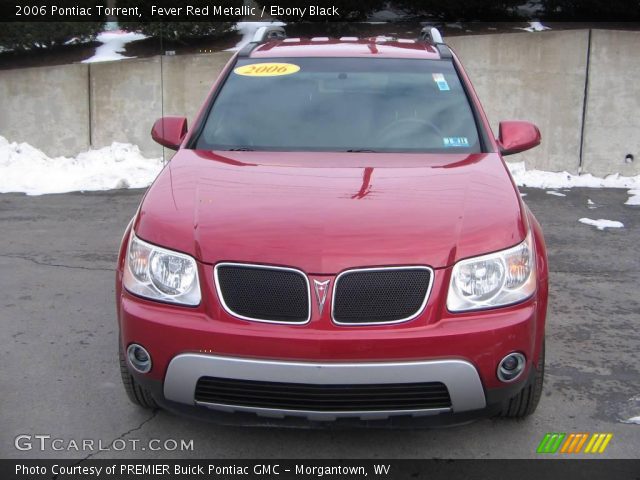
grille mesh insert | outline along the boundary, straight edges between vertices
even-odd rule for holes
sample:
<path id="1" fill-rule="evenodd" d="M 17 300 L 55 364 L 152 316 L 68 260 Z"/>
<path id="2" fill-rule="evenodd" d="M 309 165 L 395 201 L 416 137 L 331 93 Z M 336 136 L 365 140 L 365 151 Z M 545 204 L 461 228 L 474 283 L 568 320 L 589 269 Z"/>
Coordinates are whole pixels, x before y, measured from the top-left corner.
<path id="1" fill-rule="evenodd" d="M 296 271 L 237 265 L 221 265 L 217 267 L 218 286 L 224 302 L 233 315 L 259 320 L 298 323 L 302 323 L 308 320 L 309 312 L 309 306 L 308 287 L 306 277 L 301 273 Z"/>
<path id="2" fill-rule="evenodd" d="M 448 390 L 443 383 L 435 382 L 396 384 L 326 385 L 270 382 L 209 377 L 202 377 L 196 382 L 195 401 L 238 406 L 309 411 L 370 411 L 393 410 L 415 410 L 452 407 Z"/>
<path id="3" fill-rule="evenodd" d="M 402 269 L 363 270 L 346 272 L 339 277 L 335 286 L 335 295 L 333 309 L 333 317 L 336 322 L 343 323 L 381 323 L 399 321 L 409 318 L 418 313 L 428 292 L 431 279 L 431 270 L 415 268 Z"/>

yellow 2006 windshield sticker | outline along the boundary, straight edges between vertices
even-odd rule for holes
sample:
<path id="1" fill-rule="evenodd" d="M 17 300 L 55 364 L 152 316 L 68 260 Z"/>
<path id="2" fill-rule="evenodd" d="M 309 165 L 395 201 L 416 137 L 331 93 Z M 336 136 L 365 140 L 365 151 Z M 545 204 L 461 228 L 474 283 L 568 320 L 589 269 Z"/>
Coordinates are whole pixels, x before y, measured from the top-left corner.
<path id="1" fill-rule="evenodd" d="M 234 72 L 239 75 L 248 76 L 276 76 L 293 74 L 297 72 L 301 69 L 298 65 L 287 63 L 259 63 L 257 64 L 251 64 L 238 67 L 234 69 Z"/>

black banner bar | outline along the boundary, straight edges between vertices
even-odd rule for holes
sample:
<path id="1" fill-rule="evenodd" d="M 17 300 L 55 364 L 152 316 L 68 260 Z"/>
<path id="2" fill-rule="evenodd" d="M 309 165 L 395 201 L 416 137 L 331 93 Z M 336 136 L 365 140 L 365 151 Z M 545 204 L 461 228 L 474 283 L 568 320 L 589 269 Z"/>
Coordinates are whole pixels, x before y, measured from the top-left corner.
<path id="1" fill-rule="evenodd" d="M 553 479 L 610 480 L 637 480 L 640 473 L 640 460 L 608 460 L 595 458 L 574 460 L 552 459 L 528 460 L 390 460 L 386 459 L 336 460 L 297 459 L 275 460 L 271 459 L 259 460 L 230 459 L 210 460 L 159 460 L 155 461 L 137 460 L 0 460 L 0 477 L 4 480 L 28 480 L 37 479 L 80 480 L 99 479 L 110 480 L 149 479 L 164 480 L 237 479 L 256 480 L 271 479 L 286 480 L 320 478 L 335 479 L 377 479 L 386 480 L 405 479 L 409 480 L 504 479 L 530 480 Z"/>
<path id="2" fill-rule="evenodd" d="M 636 22 L 640 20 L 640 3 L 633 1 L 612 3 L 608 0 L 591 0 L 587 2 L 577 2 L 573 0 L 557 0 L 553 3 L 541 2 L 539 11 L 531 12 L 523 8 L 528 1 L 496 2 L 492 0 L 475 0 L 471 2 L 463 2 L 411 0 L 256 0 L 252 2 L 241 0 L 68 0 L 0 0 L 0 22 L 102 22 L 106 21 L 131 22 L 234 22 L 242 19 L 256 21 L 282 20 L 288 22 L 357 22 L 365 20 L 372 14 L 387 7 L 404 14 L 405 19 L 436 23 L 486 21 L 497 22 L 501 21 L 518 22 L 533 20 L 572 22 Z"/>
<path id="3" fill-rule="evenodd" d="M 352 6 L 347 9 L 342 6 L 340 1 L 320 0 L 305 3 L 301 1 L 265 2 L 246 4 L 241 0 L 188 0 L 181 2 L 170 0 L 119 0 L 113 3 L 106 0 L 56 0 L 50 1 L 24 0 L 0 0 L 0 19 L 4 22 L 41 22 L 45 21 L 74 22 L 89 22 L 113 20 L 117 18 L 118 22 L 234 22 L 244 18 L 254 21 L 270 21 L 284 18 L 290 21 L 323 22 L 332 21 L 351 21 L 362 20 L 371 9 L 365 8 L 357 9 Z"/>

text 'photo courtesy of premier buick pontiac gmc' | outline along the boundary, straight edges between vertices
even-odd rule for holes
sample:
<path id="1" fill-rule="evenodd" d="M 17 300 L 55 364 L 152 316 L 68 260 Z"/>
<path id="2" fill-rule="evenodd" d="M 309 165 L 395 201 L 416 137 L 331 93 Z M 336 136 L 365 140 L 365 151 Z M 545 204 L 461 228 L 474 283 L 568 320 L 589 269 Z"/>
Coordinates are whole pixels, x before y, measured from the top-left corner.
<path id="1" fill-rule="evenodd" d="M 253 41 L 230 59 L 191 126 L 183 117 L 163 117 L 154 124 L 151 135 L 159 144 L 177 151 L 145 195 L 123 238 L 115 277 L 121 372 L 126 392 L 135 404 L 216 420 L 254 424 L 278 422 L 431 425 L 457 423 L 488 416 L 523 417 L 534 413 L 543 387 L 548 279 L 547 256 L 541 227 L 521 198 L 502 157 L 538 146 L 541 134 L 534 125 L 521 121 L 502 121 L 496 139 L 463 66 L 436 29 L 425 29 L 418 40 L 369 38 L 287 38 L 281 27 L 260 27 Z"/>

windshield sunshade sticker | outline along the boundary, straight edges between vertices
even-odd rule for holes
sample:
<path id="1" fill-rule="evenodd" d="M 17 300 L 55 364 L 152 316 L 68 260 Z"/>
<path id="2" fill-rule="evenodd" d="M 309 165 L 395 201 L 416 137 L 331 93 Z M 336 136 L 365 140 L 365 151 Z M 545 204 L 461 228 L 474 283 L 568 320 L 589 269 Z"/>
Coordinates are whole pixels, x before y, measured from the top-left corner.
<path id="1" fill-rule="evenodd" d="M 443 74 L 437 73 L 433 73 L 435 74 L 432 74 L 433 79 L 437 85 L 439 90 L 442 91 L 447 91 L 451 90 Z"/>
<path id="2" fill-rule="evenodd" d="M 300 66 L 288 63 L 259 63 L 255 64 L 251 64 L 238 67 L 233 70 L 235 74 L 246 76 L 256 76 L 260 77 L 269 76 L 279 76 L 293 74 L 300 70 Z"/>
<path id="3" fill-rule="evenodd" d="M 461 148 L 469 147 L 469 141 L 467 137 L 444 137 L 443 140 L 444 147 L 463 147 Z"/>

